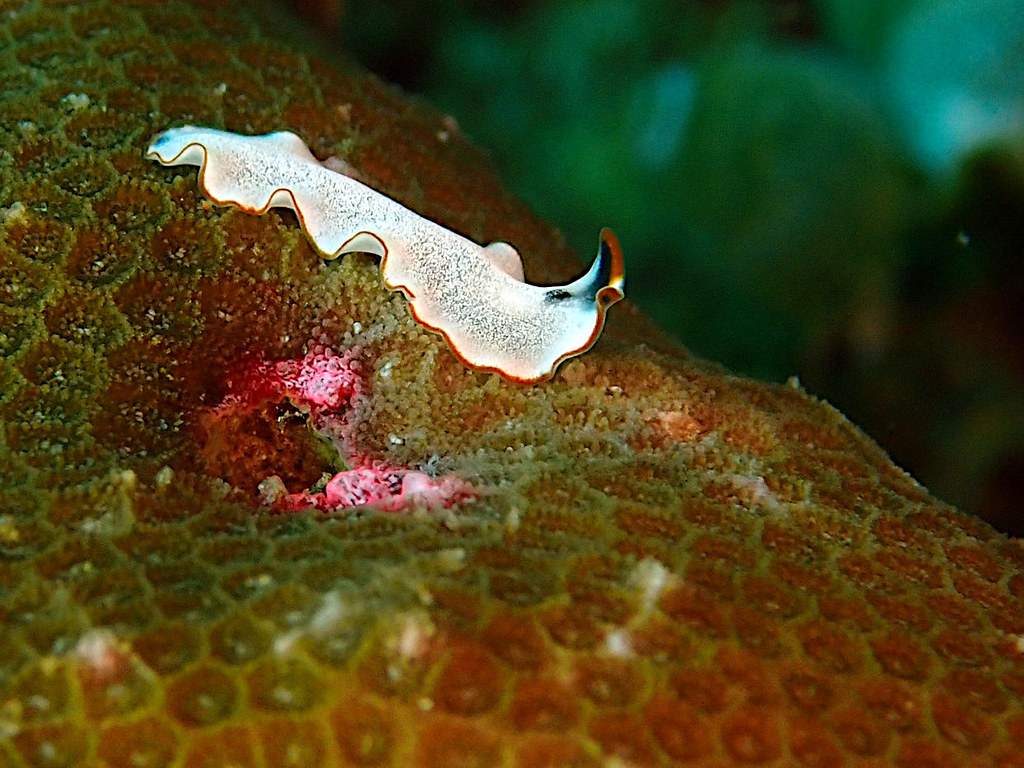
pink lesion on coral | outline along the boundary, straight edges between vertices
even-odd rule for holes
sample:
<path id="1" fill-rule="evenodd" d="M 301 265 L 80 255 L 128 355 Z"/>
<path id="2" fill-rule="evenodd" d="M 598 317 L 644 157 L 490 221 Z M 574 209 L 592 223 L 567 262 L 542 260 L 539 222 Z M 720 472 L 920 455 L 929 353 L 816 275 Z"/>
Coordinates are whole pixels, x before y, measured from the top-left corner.
<path id="1" fill-rule="evenodd" d="M 275 370 L 289 398 L 316 407 L 335 409 L 351 401 L 356 393 L 361 379 L 354 367 L 355 353 L 352 349 L 340 356 L 329 347 L 319 351 L 310 351 L 301 361 L 289 360 L 275 364 Z"/>
<path id="2" fill-rule="evenodd" d="M 271 362 L 260 360 L 248 363 L 228 380 L 229 392 L 213 412 L 214 418 L 255 408 L 264 403 L 286 401 L 307 415 L 309 428 L 330 439 L 341 449 L 357 399 L 368 395 L 362 375 L 358 347 L 340 354 L 328 346 L 317 344 L 301 358 Z M 370 505 L 382 510 L 401 511 L 416 506 L 432 509 L 449 508 L 458 503 L 475 499 L 478 494 L 470 483 L 454 475 L 432 477 L 425 472 L 353 452 L 345 461 L 351 468 L 335 473 L 321 491 L 282 492 L 268 500 L 276 511 L 288 512 L 311 508 L 327 511 Z"/>
<path id="3" fill-rule="evenodd" d="M 459 502 L 476 499 L 476 492 L 469 483 L 453 475 L 432 478 L 423 472 L 399 467 L 381 462 L 372 463 L 337 473 L 328 482 L 322 493 L 290 493 L 277 504 L 278 508 L 289 511 L 313 507 L 326 511 L 373 504 L 376 508 L 390 511 L 400 511 L 416 504 L 432 509 L 449 508 Z"/>
<path id="4" fill-rule="evenodd" d="M 321 415 L 328 409 L 335 410 L 349 405 L 360 391 L 362 380 L 358 358 L 359 349 L 351 349 L 340 355 L 328 346 L 316 345 L 303 358 L 271 362 L 261 360 L 245 362 L 239 371 L 228 377 L 229 392 L 216 408 L 215 413 L 253 406 L 261 402 L 286 398 L 301 409 L 308 410 L 313 416 Z"/>

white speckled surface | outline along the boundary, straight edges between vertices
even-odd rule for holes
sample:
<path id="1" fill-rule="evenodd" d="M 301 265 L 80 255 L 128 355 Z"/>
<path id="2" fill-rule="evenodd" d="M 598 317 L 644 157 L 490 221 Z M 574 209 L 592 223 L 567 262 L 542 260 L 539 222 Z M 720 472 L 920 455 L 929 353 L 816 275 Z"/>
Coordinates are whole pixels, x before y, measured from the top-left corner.
<path id="1" fill-rule="evenodd" d="M 609 230 L 602 233 L 602 249 L 588 273 L 566 286 L 538 287 L 522 281 L 522 263 L 514 247 L 500 242 L 483 247 L 423 217 L 356 180 L 321 165 L 297 135 L 285 131 L 260 136 L 244 136 L 207 128 L 181 127 L 158 135 L 145 155 L 166 165 L 195 165 L 200 167 L 200 185 L 215 203 L 235 205 L 257 215 L 274 206 L 294 209 L 314 245 L 328 258 L 360 250 L 382 257 L 382 273 L 389 288 L 403 290 L 418 321 L 444 335 L 455 353 L 470 366 L 495 372 L 524 383 L 547 379 L 561 360 L 586 351 L 599 336 L 607 307 L 622 298 L 624 284 L 619 247 Z"/>

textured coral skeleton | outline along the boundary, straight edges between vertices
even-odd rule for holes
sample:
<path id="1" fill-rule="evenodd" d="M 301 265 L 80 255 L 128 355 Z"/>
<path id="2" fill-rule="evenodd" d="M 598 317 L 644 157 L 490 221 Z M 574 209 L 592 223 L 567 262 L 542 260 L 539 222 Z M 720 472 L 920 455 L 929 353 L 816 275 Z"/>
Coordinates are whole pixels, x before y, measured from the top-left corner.
<path id="1" fill-rule="evenodd" d="M 544 387 L 522 387 L 465 367 L 438 336 L 411 320 L 405 299 L 382 286 L 376 258 L 356 253 L 326 266 L 291 219 L 208 205 L 191 179 L 177 178 L 142 156 L 149 137 L 171 126 L 195 122 L 253 134 L 291 126 L 319 157 L 344 156 L 388 196 L 482 243 L 505 237 L 522 248 L 527 272 L 544 282 L 567 282 L 579 269 L 571 251 L 499 184 L 484 157 L 437 113 L 371 79 L 306 56 L 230 1 L 0 0 L 0 543 L 0 766 L 365 767 L 535 766 L 1020 768 L 1024 744 L 1024 547 L 931 496 L 833 408 L 793 386 L 750 382 L 684 353 L 624 303 L 589 353 L 567 361 Z M 324 493 L 317 479 L 364 465 L 405 471 L 414 497 L 423 479 L 461 478 L 475 494 L 449 508 L 410 498 L 400 514 L 372 507 L 276 510 L 282 495 Z M 356 477 L 337 493 L 351 500 L 365 488 Z"/>
<path id="2" fill-rule="evenodd" d="M 273 206 L 294 209 L 314 245 L 329 258 L 359 251 L 381 257 L 381 268 L 387 287 L 403 291 L 418 322 L 443 334 L 456 354 L 470 366 L 499 373 L 512 380 L 529 383 L 549 378 L 560 361 L 590 349 L 602 330 L 608 307 L 624 298 L 623 260 L 618 241 L 609 229 L 602 230 L 599 251 L 589 272 L 565 286 L 538 287 L 525 284 L 520 254 L 508 243 L 497 241 L 484 248 L 414 212 L 356 180 L 319 163 L 299 137 L 286 131 L 260 136 L 243 136 L 212 129 L 187 126 L 166 131 L 154 139 L 145 155 L 166 165 L 197 165 L 203 191 L 218 204 L 235 204 L 247 212 L 261 214 Z"/>

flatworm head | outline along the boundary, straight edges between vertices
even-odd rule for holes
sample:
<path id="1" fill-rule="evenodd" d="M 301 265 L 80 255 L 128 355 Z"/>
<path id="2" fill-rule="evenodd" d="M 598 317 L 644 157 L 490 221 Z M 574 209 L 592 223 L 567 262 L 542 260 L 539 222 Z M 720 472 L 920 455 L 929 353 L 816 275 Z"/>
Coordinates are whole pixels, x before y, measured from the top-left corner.
<path id="1" fill-rule="evenodd" d="M 235 205 L 257 215 L 275 206 L 293 209 L 315 247 L 329 259 L 351 252 L 367 252 L 379 256 L 386 286 L 404 292 L 416 320 L 443 335 L 455 353 L 470 367 L 493 371 L 522 384 L 548 379 L 562 360 L 586 351 L 601 333 L 607 308 L 624 297 L 624 269 L 620 245 L 611 230 L 602 230 L 598 254 L 588 272 L 569 285 L 545 287 L 524 283 L 521 257 L 513 246 L 499 242 L 484 247 L 419 215 L 355 179 L 320 164 L 298 136 L 288 131 L 248 137 L 209 128 L 181 127 L 157 135 L 145 155 L 165 165 L 197 165 L 202 189 L 215 203 Z"/>

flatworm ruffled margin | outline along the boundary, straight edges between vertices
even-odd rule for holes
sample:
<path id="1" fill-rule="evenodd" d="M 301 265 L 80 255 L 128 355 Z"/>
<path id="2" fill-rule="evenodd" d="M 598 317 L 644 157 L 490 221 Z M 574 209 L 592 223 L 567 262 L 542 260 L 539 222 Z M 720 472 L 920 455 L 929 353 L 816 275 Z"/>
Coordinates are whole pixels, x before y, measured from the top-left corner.
<path id="1" fill-rule="evenodd" d="M 145 155 L 165 165 L 197 165 L 201 189 L 217 204 L 233 204 L 250 213 L 260 214 L 272 207 L 292 208 L 315 247 L 329 259 L 351 252 L 366 252 L 379 256 L 386 286 L 404 292 L 416 321 L 442 334 L 455 354 L 470 367 L 494 372 L 519 383 L 535 383 L 549 378 L 562 360 L 589 350 L 600 334 L 608 307 L 625 297 L 622 250 L 612 230 L 602 229 L 597 257 L 586 274 L 568 285 L 544 287 L 524 283 L 521 258 L 514 247 L 501 241 L 483 247 L 425 218 L 362 183 L 317 161 L 299 137 L 287 131 L 248 137 L 212 129 L 185 126 L 157 135 Z"/>

